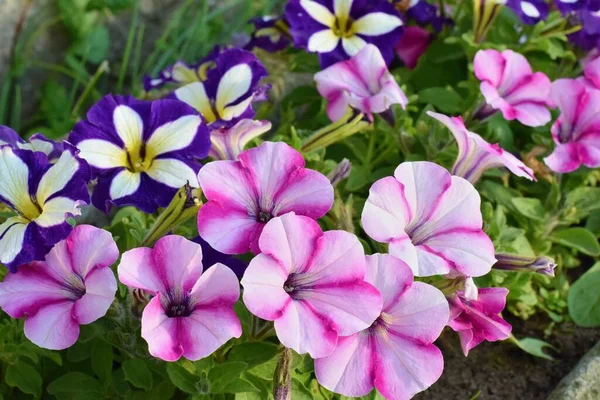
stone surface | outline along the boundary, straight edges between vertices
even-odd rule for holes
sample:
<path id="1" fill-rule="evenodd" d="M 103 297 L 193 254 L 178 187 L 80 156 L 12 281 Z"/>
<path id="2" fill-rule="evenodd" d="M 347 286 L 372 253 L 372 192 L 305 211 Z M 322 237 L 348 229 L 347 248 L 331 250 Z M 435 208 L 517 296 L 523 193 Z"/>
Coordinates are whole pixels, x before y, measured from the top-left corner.
<path id="1" fill-rule="evenodd" d="M 561 381 L 553 393 L 548 398 L 548 400 L 596 400 L 600 399 L 600 341 L 587 353 L 570 373 L 564 378 Z"/>

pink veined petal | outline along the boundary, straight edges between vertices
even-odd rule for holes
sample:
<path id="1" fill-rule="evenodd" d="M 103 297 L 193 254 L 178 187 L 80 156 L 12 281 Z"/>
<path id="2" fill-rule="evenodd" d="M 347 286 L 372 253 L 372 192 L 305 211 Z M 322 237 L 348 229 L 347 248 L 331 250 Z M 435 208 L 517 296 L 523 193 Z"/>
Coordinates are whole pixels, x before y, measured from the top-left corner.
<path id="1" fill-rule="evenodd" d="M 543 126 L 550 122 L 552 117 L 550 112 L 546 106 L 540 104 L 534 103 L 522 103 L 514 106 L 513 107 L 517 120 L 523 124 L 527 126 L 534 127 Z"/>
<path id="2" fill-rule="evenodd" d="M 578 144 L 574 142 L 570 143 L 564 144 L 557 144 L 553 152 L 548 157 L 544 158 L 544 161 L 549 168 L 558 173 L 568 173 L 574 171 L 580 167 L 581 163 L 578 152 Z"/>
<path id="3" fill-rule="evenodd" d="M 495 50 L 481 50 L 475 55 L 474 64 L 474 69 L 476 77 L 480 80 L 485 81 L 489 81 L 491 85 L 498 87 L 501 83 L 506 61 L 500 52 Z"/>
<path id="4" fill-rule="evenodd" d="M 242 254 L 251 250 L 258 254 L 258 240 L 264 224 L 260 223 L 254 218 L 248 215 L 247 211 L 236 208 L 232 208 L 217 202 L 209 202 L 201 207 L 198 216 L 198 228 L 200 236 L 215 249 L 223 253 L 230 254 Z"/>
<path id="5" fill-rule="evenodd" d="M 389 242 L 395 239 L 407 237 L 404 228 L 410 221 L 411 211 L 407 203 L 404 193 L 404 186 L 393 177 L 385 177 L 375 182 L 371 187 L 369 191 L 369 196 L 366 202 L 362 213 L 361 220 L 362 225 L 366 233 L 375 240 L 383 242 Z"/>
<path id="6" fill-rule="evenodd" d="M 96 268 L 87 275 L 84 281 L 86 291 L 82 298 L 76 301 L 73 308 L 73 316 L 79 324 L 89 324 L 104 316 L 110 307 L 115 298 L 115 294 L 117 290 L 117 283 L 113 271 L 109 268 Z"/>
<path id="7" fill-rule="evenodd" d="M 426 389 L 438 380 L 442 373 L 444 364 L 441 351 L 435 345 L 416 342 L 407 339 L 401 335 L 391 331 L 373 336 L 378 359 L 375 363 L 375 379 L 374 384 L 377 389 L 386 399 L 410 399 L 416 394 Z"/>
<path id="8" fill-rule="evenodd" d="M 329 100 L 334 96 L 346 92 L 350 92 L 363 97 L 367 97 L 371 95 L 368 86 L 365 84 L 366 80 L 360 75 L 351 59 L 347 61 L 337 63 L 317 73 L 314 78 L 316 82 L 318 90 L 322 96 Z"/>
<path id="9" fill-rule="evenodd" d="M 573 126 L 578 117 L 581 98 L 585 95 L 586 91 L 585 86 L 580 82 L 570 79 L 560 79 L 553 82 L 551 88 L 551 97 L 552 103 L 556 105 L 561 111 L 561 117 L 569 126 Z"/>
<path id="10" fill-rule="evenodd" d="M 207 164 L 202 167 L 198 175 L 198 179 L 203 192 L 209 202 L 216 202 L 223 205 L 228 205 L 228 208 L 233 208 L 241 210 L 255 210 L 258 194 L 256 193 L 247 173 L 238 161 L 216 161 Z"/>
<path id="11" fill-rule="evenodd" d="M 374 379 L 375 361 L 371 337 L 365 333 L 359 333 L 345 337 L 340 337 L 336 349 L 329 356 L 322 358 L 316 359 L 314 364 L 316 377 L 320 384 L 329 390 L 346 396 L 355 397 L 363 396 L 369 393 L 374 387 Z"/>
<path id="12" fill-rule="evenodd" d="M 572 139 L 579 140 L 590 134 L 600 132 L 600 90 L 592 90 L 588 90 L 581 98 L 578 108 L 577 120 L 573 129 L 574 135 Z"/>
<path id="13" fill-rule="evenodd" d="M 276 320 L 274 324 L 277 336 L 283 345 L 292 349 L 300 354 L 309 353 L 312 358 L 319 358 L 324 357 L 332 353 L 336 346 L 338 338 L 338 333 L 330 323 L 324 316 L 317 314 L 308 302 L 300 301 L 290 301 L 285 309 L 282 316 Z"/>
<path id="14" fill-rule="evenodd" d="M 511 50 L 506 50 L 502 52 L 502 56 L 505 60 L 505 64 L 501 81 L 498 87 L 499 92 L 504 93 L 512 90 L 515 86 L 519 84 L 524 77 L 532 74 L 531 68 L 526 58 L 522 55 Z"/>
<path id="15" fill-rule="evenodd" d="M 108 231 L 87 225 L 81 225 L 75 227 L 71 234 L 66 240 L 73 265 L 73 270 L 81 276 L 85 278 L 92 269 L 96 267 L 108 267 L 115 263 L 119 256 L 119 251 L 112 236 Z"/>
<path id="16" fill-rule="evenodd" d="M 512 107 L 499 93 L 497 87 L 493 85 L 487 81 L 483 81 L 480 85 L 480 90 L 486 100 L 486 103 L 493 107 L 494 109 L 501 110 L 505 119 L 510 120 L 514 120 L 516 116 Z"/>
<path id="17" fill-rule="evenodd" d="M 242 333 L 242 328 L 238 318 L 230 305 L 221 305 L 215 304 L 214 306 L 198 308 L 188 317 L 178 319 L 181 344 L 183 348 L 183 356 L 191 361 L 195 361 L 210 355 L 225 343 L 232 338 L 239 338 Z"/>
<path id="18" fill-rule="evenodd" d="M 184 349 L 179 340 L 179 318 L 169 318 L 166 314 L 160 300 L 161 294 L 159 294 L 152 299 L 144 309 L 142 316 L 142 337 L 147 341 L 151 355 L 166 361 L 176 361 L 183 355 Z"/>
<path id="19" fill-rule="evenodd" d="M 72 315 L 73 305 L 73 301 L 66 301 L 54 303 L 43 307 L 35 314 L 27 317 L 25 321 L 24 328 L 25 336 L 35 344 L 43 348 L 54 350 L 62 350 L 71 346 L 76 342 L 79 335 L 79 326 Z"/>
<path id="20" fill-rule="evenodd" d="M 307 290 L 298 290 L 298 298 L 309 303 L 319 314 L 325 316 L 329 320 L 340 336 L 347 336 L 368 328 L 380 315 L 382 308 L 382 299 L 377 289 L 373 285 L 362 281 L 324 285 L 320 284 Z"/>
<path id="21" fill-rule="evenodd" d="M 346 113 L 348 109 L 350 100 L 348 95 L 346 91 L 341 91 L 332 95 L 328 98 L 327 111 L 328 116 L 331 121 L 335 122 L 341 119 Z"/>
<path id="22" fill-rule="evenodd" d="M 512 154 L 504 150 L 503 149 L 502 155 L 498 157 L 497 165 L 508 168 L 511 172 L 517 176 L 526 178 L 530 180 L 536 180 L 534 173 L 532 169 L 528 167 L 521 161 Z"/>
<path id="23" fill-rule="evenodd" d="M 428 30 L 417 26 L 404 27 L 404 32 L 399 42 L 396 44 L 395 49 L 397 55 L 407 68 L 411 69 L 415 68 L 420 58 L 425 52 L 429 45 L 431 39 L 431 35 Z"/>
<path id="24" fill-rule="evenodd" d="M 264 254 L 260 254 L 253 258 L 245 272 L 241 282 L 244 289 L 243 294 L 243 301 L 249 311 L 261 318 L 271 321 L 276 320 L 281 317 L 291 299 L 284 289 L 284 285 L 289 275 L 288 268 L 273 258 Z"/>
<path id="25" fill-rule="evenodd" d="M 59 282 L 47 273 L 46 264 L 41 262 L 35 262 L 20 267 L 18 273 L 11 273 L 6 275 L 3 282 L 0 282 L 0 308 L 9 315 L 14 318 L 22 318 L 26 316 L 31 317 L 48 304 L 56 303 L 56 302 L 67 299 L 65 292 Z"/>
<path id="26" fill-rule="evenodd" d="M 437 120 L 446 126 L 450 131 L 454 137 L 457 143 L 459 151 L 457 159 L 459 160 L 464 159 L 465 156 L 469 154 L 471 145 L 471 141 L 469 136 L 469 132 L 464 124 L 462 117 L 449 117 L 443 114 L 428 111 L 427 114 L 431 117 Z"/>
<path id="27" fill-rule="evenodd" d="M 255 189 L 255 193 L 258 193 L 260 210 L 265 211 L 269 211 L 273 209 L 276 196 L 288 183 L 289 176 L 296 170 L 304 167 L 305 163 L 301 154 L 283 142 L 265 142 L 259 146 L 245 151 L 237 157 L 248 174 L 250 183 Z"/>
<path id="28" fill-rule="evenodd" d="M 477 303 L 481 305 L 486 311 L 490 313 L 497 314 L 501 313 L 504 309 L 506 305 L 506 298 L 508 294 L 508 290 L 505 288 L 480 288 L 478 291 Z"/>
<path id="29" fill-rule="evenodd" d="M 329 285 L 358 280 L 364 280 L 366 269 L 364 250 L 361 243 L 355 235 L 345 231 L 338 230 L 324 232 L 322 236 L 317 239 L 315 248 L 311 259 L 305 268 L 301 269 L 292 270 L 293 273 L 303 273 L 310 277 L 310 281 L 319 285 Z"/>
<path id="30" fill-rule="evenodd" d="M 600 167 L 600 132 L 593 135 L 589 135 L 585 137 L 585 139 L 579 141 L 579 146 L 580 158 L 582 162 L 586 167 L 591 168 L 596 168 Z"/>
<path id="31" fill-rule="evenodd" d="M 551 80 L 543 73 L 537 72 L 521 79 L 505 96 L 507 102 L 513 105 L 517 105 L 523 102 L 533 102 L 538 104 L 544 106 L 548 100 L 551 89 Z"/>
<path id="32" fill-rule="evenodd" d="M 259 240 L 260 250 L 266 254 L 280 261 L 281 267 L 286 276 L 293 272 L 305 269 L 313 254 L 317 239 L 324 234 L 317 222 L 310 218 L 290 213 L 271 220 L 265 227 Z"/>
<path id="33" fill-rule="evenodd" d="M 413 244 L 408 236 L 403 237 L 405 238 L 400 239 L 396 239 L 389 243 L 389 254 L 401 260 L 411 268 L 413 274 L 417 276 L 421 276 L 419 261 L 419 256 L 416 248 Z"/>
<path id="34" fill-rule="evenodd" d="M 381 113 L 387 110 L 394 104 L 400 104 L 404 110 L 408 103 L 408 99 L 396 82 L 394 77 L 388 74 L 380 79 L 381 89 L 375 94 L 367 98 L 359 98 L 350 96 L 350 105 L 368 114 L 377 113 Z"/>
<path id="35" fill-rule="evenodd" d="M 388 254 L 376 254 L 366 256 L 366 270 L 365 281 L 376 287 L 382 297 L 384 311 L 393 305 L 405 292 L 413 283 L 414 277 L 411 269 L 406 263 L 398 258 Z"/>
<path id="36" fill-rule="evenodd" d="M 600 58 L 598 58 L 586 65 L 584 72 L 586 78 L 598 89 L 600 89 Z"/>
<path id="37" fill-rule="evenodd" d="M 151 267 L 154 263 L 153 254 L 153 250 L 149 248 L 136 248 L 123 253 L 118 269 L 118 277 L 120 282 L 125 285 L 130 287 L 144 290 L 155 294 L 163 290 L 164 285 L 160 277 L 155 273 L 156 269 Z"/>
<path id="38" fill-rule="evenodd" d="M 58 282 L 68 281 L 71 276 L 75 273 L 71 260 L 71 256 L 67 240 L 59 241 L 46 256 L 44 264 L 44 273 Z"/>
<path id="39" fill-rule="evenodd" d="M 485 340 L 482 334 L 475 335 L 474 331 L 469 329 L 470 330 L 462 330 L 458 332 L 462 350 L 463 350 L 463 354 L 467 357 L 470 350 L 482 343 Z"/>
<path id="40" fill-rule="evenodd" d="M 273 215 L 283 215 L 292 211 L 298 214 L 307 216 L 313 219 L 318 219 L 325 215 L 331 209 L 334 199 L 334 190 L 328 178 L 322 174 L 316 171 L 308 169 L 297 169 L 289 176 L 287 184 L 279 190 L 274 199 L 275 207 L 273 210 Z"/>
<path id="41" fill-rule="evenodd" d="M 197 307 L 207 308 L 219 306 L 228 306 L 233 307 L 239 298 L 240 292 L 238 279 L 233 271 L 221 263 L 217 263 L 207 270 L 197 281 L 191 290 L 190 295 L 195 301 Z"/>
<path id="42" fill-rule="evenodd" d="M 181 288 L 185 294 L 194 286 L 202 274 L 203 269 L 202 260 L 202 250 L 200 245 L 177 235 L 170 235 L 164 237 L 157 241 L 152 254 L 154 262 L 147 268 L 153 268 L 156 276 L 159 276 L 166 290 L 173 288 Z"/>

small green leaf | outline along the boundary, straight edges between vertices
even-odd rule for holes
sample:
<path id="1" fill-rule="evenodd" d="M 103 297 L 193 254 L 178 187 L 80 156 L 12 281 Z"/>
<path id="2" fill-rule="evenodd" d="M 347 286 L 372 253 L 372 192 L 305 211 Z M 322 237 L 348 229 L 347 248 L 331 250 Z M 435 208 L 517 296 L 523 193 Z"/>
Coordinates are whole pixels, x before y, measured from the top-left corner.
<path id="1" fill-rule="evenodd" d="M 292 379 L 291 384 L 291 389 L 292 393 L 291 398 L 295 400 L 314 400 L 311 391 L 304 386 L 300 381 L 296 379 Z"/>
<path id="2" fill-rule="evenodd" d="M 512 202 L 516 209 L 523 215 L 531 219 L 539 221 L 543 221 L 545 214 L 544 208 L 540 200 L 535 198 L 519 198 L 513 198 Z"/>
<path id="3" fill-rule="evenodd" d="M 92 368 L 95 374 L 103 381 L 105 381 L 111 378 L 112 371 L 113 357 L 113 351 L 112 346 L 104 341 L 98 340 L 94 345 L 91 356 L 91 360 Z"/>
<path id="4" fill-rule="evenodd" d="M 598 262 L 578 279 L 572 286 L 569 291 L 568 298 L 568 306 L 569 314 L 576 324 L 583 327 L 600 327 L 600 262 Z"/>
<path id="5" fill-rule="evenodd" d="M 36 398 L 40 398 L 42 391 L 42 379 L 38 371 L 28 364 L 22 362 L 18 362 L 20 363 L 8 365 L 5 376 L 6 383 L 11 387 L 17 387 L 21 392 L 32 395 Z"/>
<path id="6" fill-rule="evenodd" d="M 123 363 L 122 367 L 125 375 L 125 379 L 129 382 L 136 387 L 141 389 L 150 390 L 153 384 L 153 380 L 152 373 L 144 361 L 140 359 L 128 359 Z"/>
<path id="7" fill-rule="evenodd" d="M 462 109 L 463 100 L 461 96 L 452 89 L 444 87 L 432 87 L 423 90 L 418 93 L 418 99 L 419 103 L 430 104 L 440 111 L 446 113 L 460 113 Z"/>
<path id="8" fill-rule="evenodd" d="M 228 361 L 241 361 L 247 363 L 249 369 L 257 365 L 267 362 L 277 355 L 278 351 L 278 346 L 274 344 L 266 342 L 246 342 L 235 346 L 231 349 L 228 355 Z"/>
<path id="9" fill-rule="evenodd" d="M 600 256 L 600 245 L 594 235 L 586 229 L 581 227 L 575 227 L 556 231 L 551 235 L 550 239 L 555 242 L 577 250 L 587 255 L 594 257 Z"/>
<path id="10" fill-rule="evenodd" d="M 208 379 L 211 385 L 211 393 L 220 393 L 230 383 L 240 376 L 244 371 L 248 369 L 248 363 L 234 361 L 216 365 L 216 366 L 211 369 L 208 374 Z"/>
<path id="11" fill-rule="evenodd" d="M 554 349 L 554 347 L 548 343 L 544 341 L 537 339 L 528 337 L 520 340 L 515 337 L 511 335 L 511 340 L 520 348 L 524 351 L 536 357 L 553 360 L 553 357 L 543 351 L 546 348 L 550 348 Z"/>
<path id="12" fill-rule="evenodd" d="M 230 394 L 253 392 L 260 393 L 260 390 L 256 388 L 253 384 L 248 381 L 241 378 L 236 378 L 224 387 L 221 393 L 232 393 Z M 211 392 L 216 393 L 214 389 L 212 389 Z"/>
<path id="13" fill-rule="evenodd" d="M 169 363 L 166 368 L 170 379 L 174 385 L 184 392 L 192 394 L 197 394 L 199 391 L 197 386 L 199 382 L 200 378 L 194 375 L 188 371 L 180 365 L 176 363 Z"/>
<path id="14" fill-rule="evenodd" d="M 47 392 L 59 399 L 68 398 L 88 398 L 96 396 L 99 398 L 104 398 L 104 388 L 100 381 L 88 375 L 81 372 L 70 372 L 61 376 L 49 384 L 47 388 Z"/>

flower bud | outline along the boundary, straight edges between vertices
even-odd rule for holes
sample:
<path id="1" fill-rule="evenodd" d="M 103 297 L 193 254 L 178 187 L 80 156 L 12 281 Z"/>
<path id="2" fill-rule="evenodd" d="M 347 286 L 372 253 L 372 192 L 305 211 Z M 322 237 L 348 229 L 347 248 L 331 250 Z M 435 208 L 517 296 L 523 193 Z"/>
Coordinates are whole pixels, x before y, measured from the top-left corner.
<path id="1" fill-rule="evenodd" d="M 501 270 L 536 272 L 543 275 L 554 277 L 554 270 L 556 266 L 555 260 L 547 256 L 535 257 L 530 257 L 502 253 L 494 255 L 498 261 L 494 264 L 493 268 Z"/>

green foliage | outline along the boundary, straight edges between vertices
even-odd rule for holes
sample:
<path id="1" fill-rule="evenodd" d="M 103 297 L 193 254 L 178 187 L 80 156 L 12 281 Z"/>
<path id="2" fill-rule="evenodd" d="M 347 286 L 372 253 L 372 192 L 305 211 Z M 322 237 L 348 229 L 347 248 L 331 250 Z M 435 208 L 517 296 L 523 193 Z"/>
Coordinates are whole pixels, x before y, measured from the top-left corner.
<path id="1" fill-rule="evenodd" d="M 596 327 L 600 326 L 600 290 L 598 290 L 600 283 L 600 263 L 597 263 L 577 280 L 574 284 L 569 293 L 568 300 L 569 314 L 578 325 L 586 327 Z"/>

